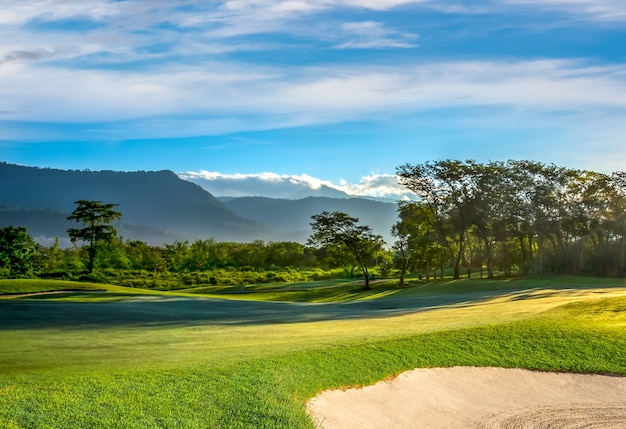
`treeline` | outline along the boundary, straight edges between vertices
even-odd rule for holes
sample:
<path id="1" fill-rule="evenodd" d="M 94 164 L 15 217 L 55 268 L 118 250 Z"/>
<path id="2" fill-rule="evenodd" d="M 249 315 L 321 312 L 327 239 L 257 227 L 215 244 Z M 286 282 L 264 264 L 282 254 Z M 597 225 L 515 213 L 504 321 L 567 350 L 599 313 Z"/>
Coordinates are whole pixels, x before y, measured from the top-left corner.
<path id="1" fill-rule="evenodd" d="M 417 195 L 418 202 L 400 202 L 398 210 L 400 220 L 392 229 L 398 240 L 395 246 L 403 257 L 404 269 L 436 273 L 446 267 L 452 268 L 455 278 L 461 277 L 463 269 L 468 274 L 477 269 L 491 278 L 497 268 L 509 276 L 515 271 L 523 273 L 547 273 L 623 277 L 626 272 L 624 241 L 626 233 L 626 172 L 608 174 L 572 169 L 530 161 L 515 161 L 480 163 L 473 161 L 443 160 L 397 167 L 399 182 Z"/>
<path id="2" fill-rule="evenodd" d="M 25 228 L 19 228 L 20 232 L 28 238 L 20 241 L 19 255 L 28 255 L 12 265 L 0 263 L 0 278 L 31 277 L 99 281 L 136 287 L 174 289 L 202 285 L 241 285 L 271 282 L 290 282 L 352 277 L 357 275 L 349 254 L 327 254 L 326 249 L 317 249 L 295 242 L 272 242 L 254 241 L 249 243 L 229 242 L 219 242 L 214 239 L 176 242 L 159 246 L 153 246 L 141 241 L 118 239 L 100 243 L 93 262 L 94 270 L 89 270 L 89 246 L 60 248 L 57 241 L 53 246 L 39 246 L 27 236 Z M 378 262 L 387 261 L 387 269 L 391 258 L 391 254 L 387 251 L 378 256 Z M 372 260 L 370 264 L 375 265 L 376 261 Z M 27 246 L 30 250 L 25 252 Z"/>
<path id="3" fill-rule="evenodd" d="M 626 172 L 606 174 L 528 161 L 487 162 L 443 160 L 397 167 L 397 175 L 400 183 L 415 194 L 415 201 L 398 202 L 398 220 L 391 232 L 397 239 L 391 248 L 385 248 L 381 237 L 368 226 L 358 224 L 358 219 L 341 212 L 323 213 L 312 217 L 312 234 L 306 245 L 294 242 L 221 242 L 211 239 L 151 246 L 143 242 L 117 239 L 108 222 L 118 216 L 111 204 L 89 201 L 77 201 L 78 207 L 69 218 L 82 223 L 82 228 L 68 230 L 73 239 L 85 242 L 83 246 L 61 249 L 57 244 L 47 247 L 37 245 L 23 227 L 0 227 L 0 278 L 37 276 L 102 281 L 138 286 L 171 287 L 200 284 L 216 285 L 309 280 L 363 274 L 366 280 L 375 275 L 399 275 L 401 285 L 408 274 L 427 278 L 447 275 L 493 277 L 497 272 L 509 276 L 514 274 L 545 273 L 623 277 L 626 273 Z"/>

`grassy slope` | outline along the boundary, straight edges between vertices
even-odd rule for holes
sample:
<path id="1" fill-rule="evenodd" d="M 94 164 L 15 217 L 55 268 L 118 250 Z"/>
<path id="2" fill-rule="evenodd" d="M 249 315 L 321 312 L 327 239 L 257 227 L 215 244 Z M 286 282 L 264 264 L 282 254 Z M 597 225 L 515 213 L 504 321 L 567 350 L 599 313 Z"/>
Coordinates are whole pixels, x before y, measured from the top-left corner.
<path id="1" fill-rule="evenodd" d="M 402 298 L 418 295 L 431 295 L 476 292 L 490 292 L 533 289 L 534 288 L 579 288 L 605 286 L 626 286 L 623 279 L 604 278 L 600 279 L 594 278 L 567 276 L 544 276 L 536 278 L 529 277 L 489 280 L 485 279 L 457 280 L 452 279 L 424 281 L 411 280 L 405 287 L 398 287 L 397 280 L 375 281 L 372 290 L 363 290 L 363 282 L 344 281 L 332 283 L 328 281 L 285 284 L 286 283 L 251 285 L 246 287 L 236 286 L 200 287 L 186 290 L 186 292 L 207 296 L 234 299 L 253 299 L 259 301 L 316 302 L 347 302 L 355 300 L 363 300 L 385 298 Z"/>
<path id="2" fill-rule="evenodd" d="M 15 279 L 0 279 L 0 299 L 12 298 L 16 295 L 31 294 L 41 294 L 53 292 L 62 292 L 67 291 L 69 296 L 73 293 L 80 297 L 80 292 L 100 292 L 105 291 L 111 293 L 130 295 L 144 294 L 153 295 L 162 295 L 162 292 L 152 290 L 138 289 L 106 284 L 85 282 L 78 282 L 62 280 Z M 58 298 L 58 296 L 52 296 L 51 298 Z"/>
<path id="3" fill-rule="evenodd" d="M 339 386 L 368 384 L 413 367 L 465 365 L 520 367 L 549 370 L 626 374 L 626 290 L 622 288 L 571 290 L 565 284 L 550 283 L 549 288 L 523 293 L 505 293 L 486 298 L 394 317 L 358 318 L 279 324 L 234 323 L 230 325 L 211 323 L 183 323 L 134 326 L 109 324 L 59 328 L 3 329 L 0 333 L 0 427 L 105 427 L 109 428 L 190 427 L 248 427 L 287 428 L 312 427 L 304 411 L 304 401 L 321 390 Z M 460 283 L 450 283 L 448 291 L 458 292 L 465 289 Z M 121 304 L 107 302 L 98 304 L 114 310 Z M 30 300 L 18 304 L 31 305 Z"/>

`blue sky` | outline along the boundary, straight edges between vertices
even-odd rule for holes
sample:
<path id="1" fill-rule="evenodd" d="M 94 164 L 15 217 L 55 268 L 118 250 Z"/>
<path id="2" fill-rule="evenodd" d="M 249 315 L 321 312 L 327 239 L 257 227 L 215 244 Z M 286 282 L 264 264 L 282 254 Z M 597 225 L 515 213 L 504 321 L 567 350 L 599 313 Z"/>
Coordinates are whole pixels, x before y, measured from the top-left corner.
<path id="1" fill-rule="evenodd" d="M 336 185 L 357 193 L 368 193 L 375 182 L 381 195 L 398 165 L 445 158 L 487 160 L 529 159 L 571 167 L 608 172 L 625 169 L 626 145 L 626 0 L 511 0 L 467 2 L 428 0 L 290 0 L 176 1 L 36 0 L 28 1 L 0 0 L 0 161 L 64 169 L 165 170 L 210 177 L 282 177 Z"/>

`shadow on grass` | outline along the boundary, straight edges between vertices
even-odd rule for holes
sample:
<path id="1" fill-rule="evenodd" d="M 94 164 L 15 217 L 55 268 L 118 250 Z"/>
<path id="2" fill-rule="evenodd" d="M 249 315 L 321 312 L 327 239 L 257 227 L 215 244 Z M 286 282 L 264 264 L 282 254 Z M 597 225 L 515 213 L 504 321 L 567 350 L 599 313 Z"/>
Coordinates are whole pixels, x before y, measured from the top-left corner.
<path id="1" fill-rule="evenodd" d="M 472 306 L 494 298 L 503 297 L 513 300 L 529 300 L 542 298 L 559 292 L 553 291 L 509 291 L 470 292 L 466 293 L 416 295 L 403 297 L 339 303 L 316 304 L 215 299 L 187 297 L 172 297 L 153 295 L 115 296 L 113 300 L 105 300 L 101 302 L 66 302 L 53 299 L 18 299 L 0 300 L 0 330 L 14 329 L 47 328 L 79 329 L 98 326 L 113 327 L 211 324 L 230 325 L 245 325 L 291 323 L 383 317 L 413 313 L 435 308 Z M 97 293 L 98 298 L 110 295 Z"/>

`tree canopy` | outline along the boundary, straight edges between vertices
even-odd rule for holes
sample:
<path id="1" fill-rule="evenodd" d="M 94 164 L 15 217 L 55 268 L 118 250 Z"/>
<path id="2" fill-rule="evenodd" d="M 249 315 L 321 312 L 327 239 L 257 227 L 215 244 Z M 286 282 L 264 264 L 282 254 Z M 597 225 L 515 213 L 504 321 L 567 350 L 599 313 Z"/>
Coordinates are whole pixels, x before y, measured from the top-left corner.
<path id="1" fill-rule="evenodd" d="M 417 201 L 414 205 L 413 215 L 401 214 L 400 225 L 395 229 L 402 237 L 415 221 L 415 215 L 433 228 L 437 235 L 431 240 L 444 248 L 454 269 L 454 276 L 458 278 L 461 265 L 465 265 L 469 272 L 473 265 L 486 266 L 488 277 L 492 277 L 497 262 L 508 275 L 515 268 L 523 273 L 548 271 L 556 273 L 624 276 L 626 272 L 624 241 L 626 234 L 626 182 L 624 173 L 607 174 L 566 168 L 529 161 L 487 162 L 443 160 L 414 165 L 408 164 L 398 167 L 397 172 L 401 184 L 416 194 Z"/>
<path id="2" fill-rule="evenodd" d="M 14 277 L 28 274 L 32 270 L 35 255 L 39 246 L 28 233 L 26 228 L 21 226 L 15 227 L 11 225 L 6 227 L 0 228 L 0 270 L 3 270 L 8 277 Z"/>
<path id="3" fill-rule="evenodd" d="M 311 225 L 313 231 L 308 241 L 308 244 L 319 247 L 333 248 L 337 250 L 344 250 L 355 259 L 354 260 L 363 272 L 365 280 L 365 288 L 370 288 L 369 263 L 369 259 L 384 243 L 381 236 L 374 233 L 371 227 L 358 224 L 359 219 L 340 211 L 330 212 L 325 211 L 312 217 L 313 221 Z"/>
<path id="4" fill-rule="evenodd" d="M 99 201 L 79 200 L 74 203 L 78 206 L 67 219 L 75 221 L 84 225 L 84 228 L 71 228 L 67 230 L 69 236 L 72 242 L 81 241 L 86 242 L 89 257 L 88 268 L 89 273 L 93 272 L 95 257 L 99 243 L 110 241 L 115 238 L 117 234 L 115 228 L 110 224 L 121 217 L 122 213 L 114 209 L 118 204 L 105 204 Z"/>

